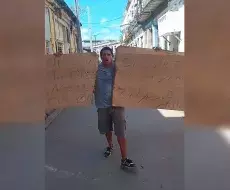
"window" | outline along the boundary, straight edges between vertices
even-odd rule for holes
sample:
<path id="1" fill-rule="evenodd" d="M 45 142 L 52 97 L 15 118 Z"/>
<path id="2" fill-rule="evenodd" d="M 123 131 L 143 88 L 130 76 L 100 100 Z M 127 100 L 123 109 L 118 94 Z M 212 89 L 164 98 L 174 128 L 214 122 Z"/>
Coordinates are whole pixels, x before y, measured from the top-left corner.
<path id="1" fill-rule="evenodd" d="M 168 43 L 167 39 L 168 38 L 164 39 L 164 49 L 167 50 L 168 50 Z"/>
<path id="2" fill-rule="evenodd" d="M 63 43 L 57 42 L 57 46 L 56 49 L 57 47 L 57 52 L 59 52 L 63 53 Z"/>
<path id="3" fill-rule="evenodd" d="M 140 45 L 142 49 L 144 44 L 143 41 L 143 35 L 140 39 L 140 42 L 141 44 Z"/>
<path id="4" fill-rule="evenodd" d="M 68 28 L 66 28 L 67 38 L 67 42 L 70 43 L 70 32 Z"/>
<path id="5" fill-rule="evenodd" d="M 174 51 L 178 52 L 179 51 L 180 39 L 179 41 L 180 37 L 180 33 L 176 34 L 175 33 L 174 39 L 175 37 L 175 44 L 173 50 Z"/>

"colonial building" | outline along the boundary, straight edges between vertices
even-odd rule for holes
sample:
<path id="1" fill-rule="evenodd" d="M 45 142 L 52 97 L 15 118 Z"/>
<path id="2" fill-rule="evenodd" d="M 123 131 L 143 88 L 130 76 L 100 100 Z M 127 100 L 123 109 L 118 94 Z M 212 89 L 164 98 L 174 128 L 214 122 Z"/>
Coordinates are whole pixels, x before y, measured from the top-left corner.
<path id="1" fill-rule="evenodd" d="M 184 0 L 128 0 L 128 1 L 124 15 L 124 19 L 122 24 L 123 42 L 125 45 L 137 47 L 148 48 L 160 48 L 166 50 L 183 52 L 184 50 Z"/>
<path id="2" fill-rule="evenodd" d="M 120 46 L 120 41 L 112 40 L 111 41 L 107 41 L 100 43 L 97 44 L 93 46 L 93 51 L 97 53 L 99 55 L 102 48 L 105 47 L 110 47 L 112 50 L 115 57 L 116 52 L 116 48 Z"/>
<path id="3" fill-rule="evenodd" d="M 92 41 L 93 43 L 93 51 L 97 53 L 99 55 L 100 52 L 103 47 L 109 47 L 113 50 L 114 56 L 116 53 L 116 48 L 120 46 L 121 45 L 120 41 L 114 40 L 95 40 L 97 41 Z M 83 50 L 87 52 L 90 52 L 90 40 L 84 40 L 83 43 Z"/>
<path id="4" fill-rule="evenodd" d="M 82 44 L 80 28 L 81 25 L 78 19 L 72 11 L 65 2 L 64 0 L 46 0 L 45 3 L 45 42 L 46 52 L 47 54 L 51 54 L 59 51 L 65 54 L 77 52 L 82 52 Z"/>
<path id="5" fill-rule="evenodd" d="M 168 0 L 168 3 L 167 12 L 162 15 L 158 20 L 158 29 L 159 41 L 159 45 L 161 48 L 166 50 L 180 52 L 184 52 L 184 4 L 184 0 Z"/>
<path id="6" fill-rule="evenodd" d="M 64 54 L 74 53 L 78 52 L 82 52 L 82 42 L 80 28 L 81 25 L 78 19 L 67 5 L 64 0 L 45 0 L 45 54 L 52 54 L 57 52 L 61 52 Z M 61 109 L 53 109 L 51 110 L 46 110 L 45 117 L 46 122 L 46 126 L 50 124 L 56 116 L 60 113 Z"/>

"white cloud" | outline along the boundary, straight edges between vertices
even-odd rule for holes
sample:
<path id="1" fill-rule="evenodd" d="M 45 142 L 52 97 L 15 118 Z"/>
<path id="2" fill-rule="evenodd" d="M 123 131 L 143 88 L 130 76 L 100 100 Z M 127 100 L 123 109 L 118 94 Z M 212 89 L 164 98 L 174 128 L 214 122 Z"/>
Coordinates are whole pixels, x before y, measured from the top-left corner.
<path id="1" fill-rule="evenodd" d="M 109 20 L 105 18 L 102 18 L 100 22 L 102 24 L 103 24 Z"/>

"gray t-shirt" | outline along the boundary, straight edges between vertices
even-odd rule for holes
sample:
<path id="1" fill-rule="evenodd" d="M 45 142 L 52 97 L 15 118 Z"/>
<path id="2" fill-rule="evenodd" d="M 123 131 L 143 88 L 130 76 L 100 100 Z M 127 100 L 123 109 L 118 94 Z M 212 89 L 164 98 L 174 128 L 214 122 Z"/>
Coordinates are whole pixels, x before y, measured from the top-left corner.
<path id="1" fill-rule="evenodd" d="M 112 106 L 112 99 L 113 85 L 115 74 L 115 64 L 113 63 L 111 67 L 105 67 L 101 62 L 98 66 L 98 69 L 96 78 L 95 93 L 95 104 L 97 108 L 107 108 Z"/>

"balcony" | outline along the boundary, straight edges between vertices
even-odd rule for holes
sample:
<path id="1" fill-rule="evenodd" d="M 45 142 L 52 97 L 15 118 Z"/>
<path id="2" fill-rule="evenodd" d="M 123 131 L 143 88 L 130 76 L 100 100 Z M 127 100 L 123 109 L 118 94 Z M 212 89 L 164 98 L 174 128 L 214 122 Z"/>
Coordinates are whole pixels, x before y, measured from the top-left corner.
<path id="1" fill-rule="evenodd" d="M 132 31 L 128 30 L 124 33 L 124 35 L 123 42 L 126 43 L 127 43 L 131 40 L 132 36 L 133 36 Z"/>
<path id="2" fill-rule="evenodd" d="M 138 16 L 138 22 L 142 23 L 148 19 L 156 10 L 160 5 L 164 3 L 166 5 L 168 4 L 168 0 L 142 0 L 141 10 Z"/>
<path id="3" fill-rule="evenodd" d="M 184 0 L 168 0 L 168 7 L 169 11 L 178 11 L 180 7 L 184 5 Z"/>

